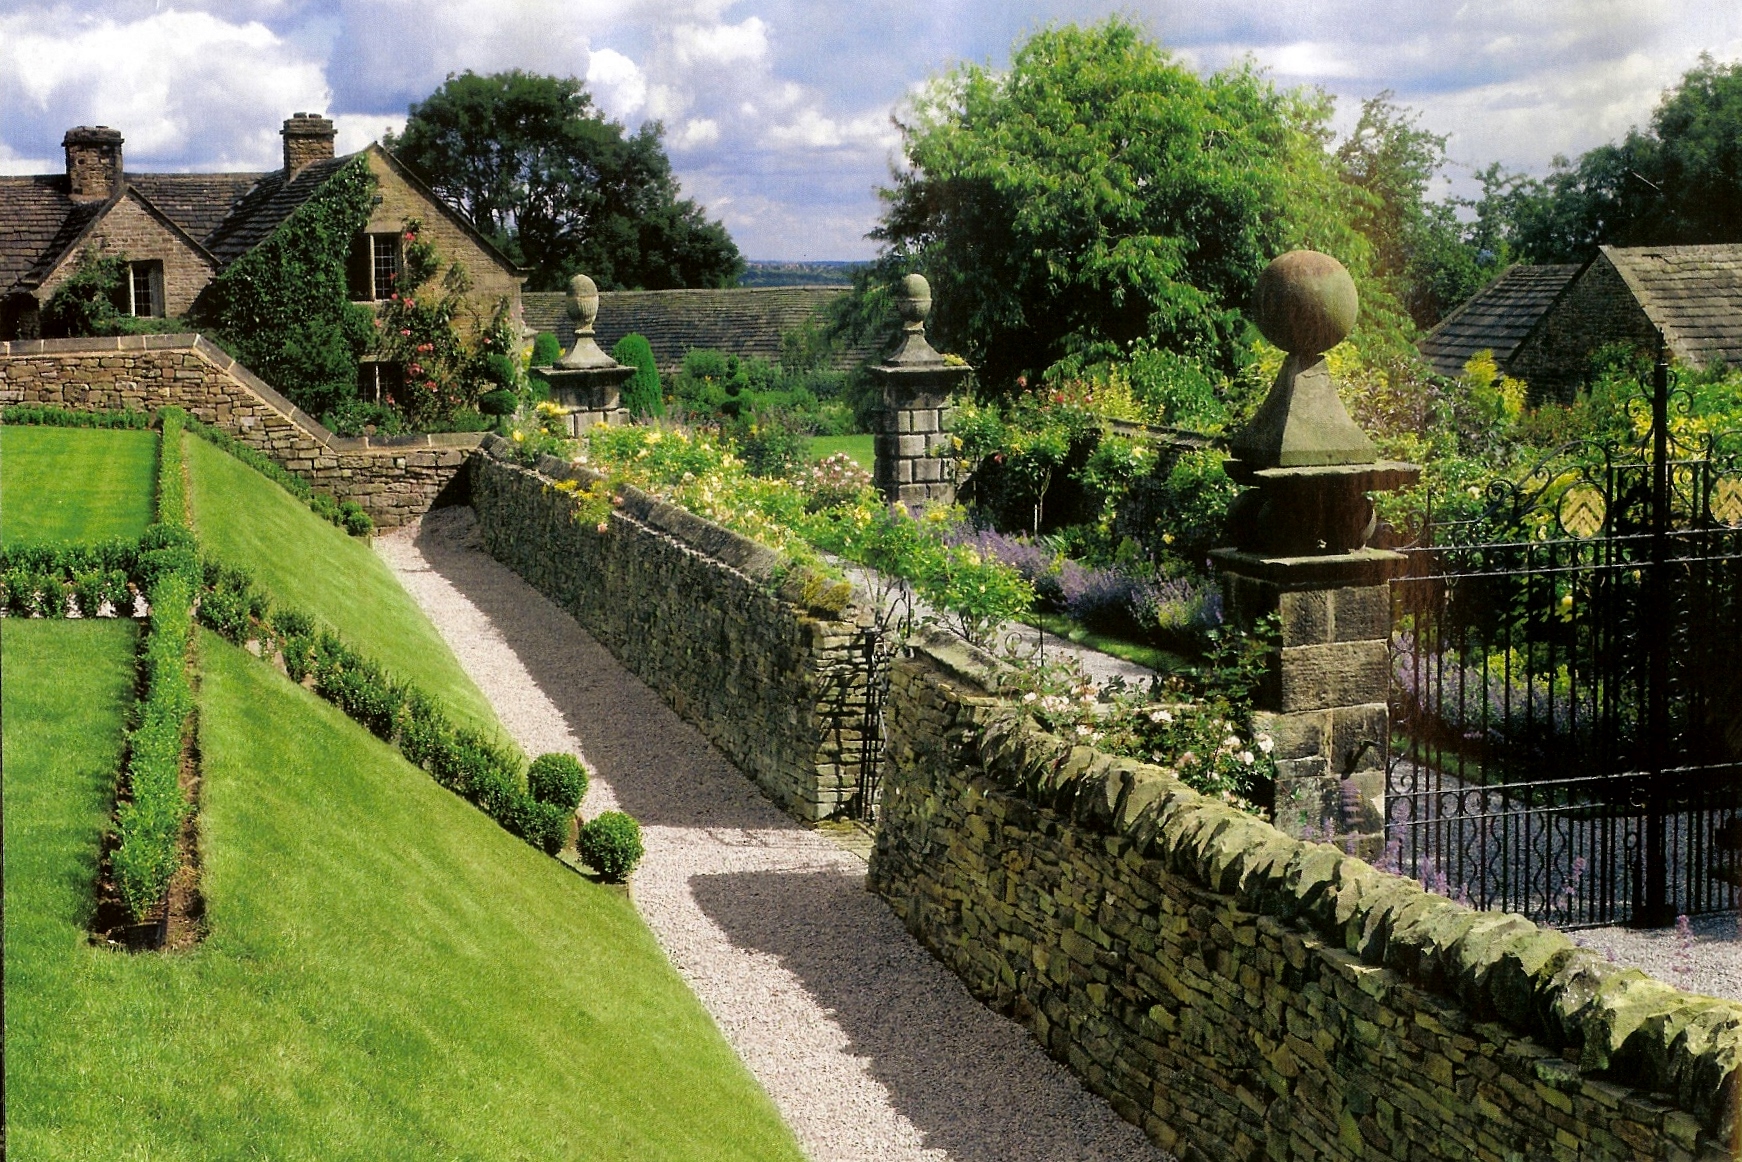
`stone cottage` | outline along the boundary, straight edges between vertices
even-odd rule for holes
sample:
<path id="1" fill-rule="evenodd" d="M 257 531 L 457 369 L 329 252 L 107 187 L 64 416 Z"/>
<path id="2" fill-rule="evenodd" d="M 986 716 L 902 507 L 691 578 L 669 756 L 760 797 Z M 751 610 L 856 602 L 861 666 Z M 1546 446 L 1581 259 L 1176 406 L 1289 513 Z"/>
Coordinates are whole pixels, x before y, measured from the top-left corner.
<path id="1" fill-rule="evenodd" d="M 428 188 L 390 152 L 375 143 L 356 154 L 335 157 L 335 124 L 326 117 L 299 112 L 283 123 L 283 166 L 267 173 L 129 173 L 123 165 L 123 134 L 106 126 L 72 128 L 64 135 L 65 174 L 0 177 L 0 339 L 39 337 L 41 310 L 89 249 L 122 256 L 128 264 L 123 313 L 143 317 L 185 316 L 217 273 L 267 239 L 301 205 L 356 156 L 364 157 L 378 185 L 374 217 L 354 242 L 349 272 L 352 300 L 367 303 L 382 301 L 401 264 L 404 223 L 416 217 L 444 260 L 458 260 L 470 276 L 472 306 L 485 318 L 507 299 L 514 327 L 522 327 L 521 289 L 525 275 L 456 210 Z M 365 374 L 374 378 L 391 370 L 366 365 Z"/>
<path id="2" fill-rule="evenodd" d="M 1584 266 L 1515 266 L 1442 321 L 1419 345 L 1425 359 L 1440 373 L 1455 376 L 1477 351 L 1491 350 L 1502 370 L 1529 383 L 1533 399 L 1569 399 L 1584 380 L 1592 353 L 1604 345 L 1623 341 L 1654 350 L 1660 333 L 1675 361 L 1703 367 L 1718 362 L 1732 367 L 1742 365 L 1742 244 L 1604 248 Z"/>

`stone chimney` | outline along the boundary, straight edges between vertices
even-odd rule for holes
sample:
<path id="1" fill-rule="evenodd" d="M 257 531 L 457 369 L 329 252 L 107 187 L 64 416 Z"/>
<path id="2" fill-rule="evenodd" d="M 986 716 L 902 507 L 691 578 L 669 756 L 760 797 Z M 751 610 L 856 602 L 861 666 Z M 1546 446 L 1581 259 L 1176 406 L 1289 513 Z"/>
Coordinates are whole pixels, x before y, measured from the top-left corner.
<path id="1" fill-rule="evenodd" d="M 336 134 L 334 124 L 330 119 L 316 114 L 298 112 L 284 121 L 282 129 L 284 169 L 287 176 L 292 175 L 311 162 L 330 159 L 336 155 L 334 145 Z"/>
<path id="2" fill-rule="evenodd" d="M 106 200 L 118 190 L 123 175 L 122 158 L 123 136 L 119 131 L 106 126 L 82 126 L 68 130 L 63 138 L 70 197 L 76 201 L 91 201 Z"/>

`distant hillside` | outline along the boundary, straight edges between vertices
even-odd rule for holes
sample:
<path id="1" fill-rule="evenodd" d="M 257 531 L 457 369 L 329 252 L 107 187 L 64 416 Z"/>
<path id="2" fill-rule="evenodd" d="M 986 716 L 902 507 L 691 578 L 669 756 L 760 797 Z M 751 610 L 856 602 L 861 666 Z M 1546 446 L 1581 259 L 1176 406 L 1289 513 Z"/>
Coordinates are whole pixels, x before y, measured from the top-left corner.
<path id="1" fill-rule="evenodd" d="M 747 270 L 737 285 L 745 287 L 806 286 L 849 286 L 855 271 L 866 264 L 861 262 L 838 261 L 800 262 L 748 261 Z"/>

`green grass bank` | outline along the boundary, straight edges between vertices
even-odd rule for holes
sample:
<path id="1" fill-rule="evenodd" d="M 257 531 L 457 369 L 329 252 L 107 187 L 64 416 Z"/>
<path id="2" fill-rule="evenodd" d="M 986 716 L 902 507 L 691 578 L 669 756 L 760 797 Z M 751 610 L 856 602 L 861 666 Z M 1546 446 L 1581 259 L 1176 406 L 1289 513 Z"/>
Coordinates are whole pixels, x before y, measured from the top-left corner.
<path id="1" fill-rule="evenodd" d="M 137 538 L 151 519 L 158 434 L 148 430 L 119 430 L 26 426 L 0 426 L 0 538 L 8 545 L 75 541 L 90 542 L 114 537 Z"/>
<path id="2" fill-rule="evenodd" d="M 131 625 L 9 621 L 5 625 L 8 895 L 6 923 L 8 1146 L 15 1159 L 106 1157 L 796 1159 L 800 1154 L 769 1103 L 665 959 L 624 894 L 592 883 L 514 838 L 313 695 L 214 635 L 201 634 L 202 851 L 209 937 L 189 953 L 132 956 L 89 946 L 83 928 L 131 675 Z"/>

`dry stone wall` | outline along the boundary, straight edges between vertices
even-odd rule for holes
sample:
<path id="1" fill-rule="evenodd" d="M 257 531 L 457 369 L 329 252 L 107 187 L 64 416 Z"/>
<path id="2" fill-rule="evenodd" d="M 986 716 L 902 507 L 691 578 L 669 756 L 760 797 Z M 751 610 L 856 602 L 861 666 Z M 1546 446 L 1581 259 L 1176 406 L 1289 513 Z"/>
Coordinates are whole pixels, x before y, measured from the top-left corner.
<path id="1" fill-rule="evenodd" d="M 848 585 L 804 571 L 765 547 L 634 488 L 624 488 L 601 534 L 595 520 L 577 521 L 577 496 L 554 486 L 559 481 L 591 485 L 600 478 L 588 469 L 546 456 L 532 469 L 507 461 L 508 442 L 492 435 L 472 457 L 470 493 L 488 551 L 568 612 L 788 811 L 810 821 L 839 815 L 856 795 L 865 699 L 862 634 L 870 615 L 851 603 Z"/>
<path id="2" fill-rule="evenodd" d="M 435 504 L 457 499 L 466 455 L 481 439 L 475 432 L 388 438 L 338 438 L 204 338 L 193 333 L 85 339 L 0 341 L 0 406 L 39 404 L 77 410 L 152 409 L 173 404 L 251 445 L 337 499 L 357 501 L 380 527 L 391 528 L 413 521 Z"/>
<path id="3" fill-rule="evenodd" d="M 1325 845 L 1291 840 L 1266 823 L 1199 796 L 1155 768 L 1097 753 L 1047 734 L 996 692 L 1000 675 L 990 657 L 936 636 L 894 665 L 887 709 L 889 758 L 870 879 L 912 931 L 986 1003 L 1013 1016 L 1119 1112 L 1187 1161 L 1308 1159 L 1657 1160 L 1713 1162 L 1738 1156 L 1738 1070 L 1742 1067 L 1742 1005 L 1685 995 L 1511 915 L 1475 912 Z"/>

